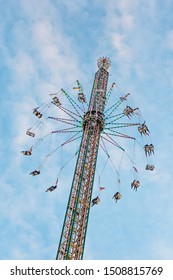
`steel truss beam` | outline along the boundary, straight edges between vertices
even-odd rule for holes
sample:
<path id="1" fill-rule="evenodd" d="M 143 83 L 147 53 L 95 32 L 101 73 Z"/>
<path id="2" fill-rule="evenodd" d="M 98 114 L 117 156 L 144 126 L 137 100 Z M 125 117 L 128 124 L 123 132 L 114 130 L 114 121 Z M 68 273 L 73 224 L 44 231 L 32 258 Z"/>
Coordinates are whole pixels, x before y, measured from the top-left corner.
<path id="1" fill-rule="evenodd" d="M 91 95 L 88 111 L 83 115 L 83 134 L 73 179 L 66 212 L 57 254 L 56 259 L 63 260 L 79 260 L 83 258 L 84 247 L 85 243 L 90 207 L 93 186 L 99 143 L 101 132 L 104 126 L 104 116 L 103 111 L 105 106 L 108 77 L 109 74 L 103 66 L 96 72 Z"/>

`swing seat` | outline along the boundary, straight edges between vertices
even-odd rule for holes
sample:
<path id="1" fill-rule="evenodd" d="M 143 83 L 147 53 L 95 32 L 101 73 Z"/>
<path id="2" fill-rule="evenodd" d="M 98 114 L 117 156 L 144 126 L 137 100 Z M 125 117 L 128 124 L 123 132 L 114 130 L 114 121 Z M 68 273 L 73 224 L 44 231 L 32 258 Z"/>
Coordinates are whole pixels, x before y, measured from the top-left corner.
<path id="1" fill-rule="evenodd" d="M 61 105 L 61 104 L 60 100 L 56 97 L 54 97 L 52 103 L 58 107 Z"/>
<path id="2" fill-rule="evenodd" d="M 78 98 L 79 102 L 86 102 L 85 97 L 83 93 L 78 93 Z"/>
<path id="3" fill-rule="evenodd" d="M 28 136 L 35 137 L 35 133 L 32 132 L 28 130 L 27 129 L 26 133 Z"/>
<path id="4" fill-rule="evenodd" d="M 34 109 L 33 114 L 39 118 L 43 117 L 42 116 L 42 114 L 36 109 Z"/>
<path id="5" fill-rule="evenodd" d="M 31 172 L 30 175 L 35 176 L 40 174 L 40 170 L 35 170 Z"/>
<path id="6" fill-rule="evenodd" d="M 30 151 L 22 151 L 20 152 L 24 154 L 22 155 L 31 156 L 32 152 L 33 151 L 28 150 Z"/>

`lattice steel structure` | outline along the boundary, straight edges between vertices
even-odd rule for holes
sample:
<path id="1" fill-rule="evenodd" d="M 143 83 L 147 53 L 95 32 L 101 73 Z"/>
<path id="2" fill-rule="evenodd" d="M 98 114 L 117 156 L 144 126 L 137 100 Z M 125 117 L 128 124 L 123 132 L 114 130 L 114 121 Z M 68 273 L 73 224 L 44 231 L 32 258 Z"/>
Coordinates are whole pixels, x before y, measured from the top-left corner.
<path id="1" fill-rule="evenodd" d="M 109 73 L 107 71 L 110 65 L 110 59 L 103 57 L 98 60 L 98 66 L 99 70 L 96 72 L 91 95 L 88 110 L 83 117 L 83 134 L 73 179 L 66 212 L 57 254 L 56 259 L 61 260 L 81 260 L 83 256 L 89 215 L 91 200 L 94 178 L 100 137 L 104 126 L 104 121 L 105 117 L 103 113 L 106 101 L 106 93 Z"/>

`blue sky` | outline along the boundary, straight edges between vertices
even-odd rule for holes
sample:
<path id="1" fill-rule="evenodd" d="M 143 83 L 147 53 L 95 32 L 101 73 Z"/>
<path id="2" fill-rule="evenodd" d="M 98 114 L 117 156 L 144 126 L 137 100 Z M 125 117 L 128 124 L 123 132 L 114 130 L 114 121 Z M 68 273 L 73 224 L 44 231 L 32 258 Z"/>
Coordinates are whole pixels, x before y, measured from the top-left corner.
<path id="1" fill-rule="evenodd" d="M 173 1 L 152 0 L 104 1 L 74 0 L 52 1 L 48 0 L 12 1 L 1 1 L 0 18 L 0 77 L 1 81 L 0 120 L 0 155 L 1 159 L 0 168 L 1 177 L 0 192 L 0 259 L 55 259 L 75 164 L 75 157 L 62 172 L 57 190 L 52 193 L 45 193 L 45 189 L 53 184 L 61 167 L 61 156 L 64 163 L 73 156 L 81 141 L 77 141 L 72 145 L 64 146 L 63 151 L 54 153 L 39 176 L 35 177 L 29 176 L 30 172 L 40 164 L 47 152 L 57 148 L 59 139 L 57 135 L 50 141 L 46 139 L 38 148 L 33 158 L 26 158 L 19 152 L 31 146 L 32 140 L 26 134 L 26 130 L 34 124 L 36 119 L 32 112 L 33 108 L 50 101 L 50 93 L 56 92 L 63 88 L 75 98 L 75 93 L 72 89 L 77 79 L 81 82 L 88 100 L 90 96 L 94 74 L 97 70 L 97 59 L 101 56 L 108 56 L 111 61 L 109 84 L 116 83 L 111 102 L 118 99 L 120 95 L 131 92 L 130 102 L 139 108 L 149 128 L 152 141 L 155 147 L 155 154 L 153 161 L 156 167 L 153 172 L 146 172 L 144 151 L 137 150 L 135 160 L 139 169 L 139 178 L 141 186 L 138 192 L 133 192 L 130 187 L 132 179 L 131 165 L 126 156 L 123 160 L 120 174 L 122 199 L 116 205 L 111 198 L 117 188 L 115 174 L 111 165 L 107 165 L 101 179 L 101 183 L 106 188 L 101 194 L 101 203 L 91 209 L 85 249 L 84 259 L 173 259 L 173 190 L 172 186 L 173 146 L 172 142 L 173 130 L 172 124 L 173 106 L 173 80 L 172 76 L 173 62 L 173 21 L 172 17 Z M 120 151 L 109 145 L 109 150 L 116 165 L 120 162 Z M 57 123 L 53 121 L 43 127 L 43 133 L 58 129 Z M 132 154 L 132 145 L 120 138 L 119 143 L 127 150 L 128 154 Z M 98 173 L 102 170 L 106 157 L 101 153 L 99 158 Z M 98 193 L 97 174 L 92 197 Z M 58 112 L 54 108 L 52 113 L 55 117 Z M 128 129 L 129 135 L 133 136 L 133 130 Z M 68 106 L 64 98 L 64 105 Z"/>

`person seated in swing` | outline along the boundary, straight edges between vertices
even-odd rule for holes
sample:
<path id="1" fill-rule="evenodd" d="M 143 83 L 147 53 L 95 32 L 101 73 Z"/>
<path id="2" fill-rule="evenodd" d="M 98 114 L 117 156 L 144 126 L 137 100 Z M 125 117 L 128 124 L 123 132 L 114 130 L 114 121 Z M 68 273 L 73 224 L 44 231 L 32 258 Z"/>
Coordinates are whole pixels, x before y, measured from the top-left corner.
<path id="1" fill-rule="evenodd" d="M 83 103 L 87 102 L 86 101 L 85 96 L 81 91 L 79 94 L 78 92 L 78 100 Z"/>
<path id="2" fill-rule="evenodd" d="M 120 97 L 120 100 L 123 101 L 127 100 L 127 96 L 131 94 L 129 93 L 128 93 L 124 96 Z"/>
<path id="3" fill-rule="evenodd" d="M 123 112 L 127 117 L 128 115 L 128 117 L 132 115 L 133 111 L 133 110 L 130 106 L 126 106 L 126 107 Z"/>
<path id="4" fill-rule="evenodd" d="M 150 170 L 153 171 L 155 167 L 154 165 L 150 165 Z"/>
<path id="5" fill-rule="evenodd" d="M 59 107 L 61 104 L 61 103 L 58 97 L 54 96 L 56 97 L 53 97 L 53 99 L 52 103 L 57 106 Z"/>
<path id="6" fill-rule="evenodd" d="M 154 165 L 147 164 L 145 169 L 148 170 L 149 170 L 153 171 L 155 167 Z"/>
<path id="7" fill-rule="evenodd" d="M 155 145 L 151 144 L 149 146 L 150 152 L 150 156 L 152 152 L 154 155 L 154 146 Z"/>
<path id="8" fill-rule="evenodd" d="M 150 145 L 146 144 L 144 147 L 145 153 L 146 156 L 150 154 Z"/>
<path id="9" fill-rule="evenodd" d="M 145 123 L 145 121 L 143 124 L 138 127 L 138 130 L 142 136 L 143 133 L 145 135 L 149 135 L 149 131 L 150 132 L 148 128 Z"/>
<path id="10" fill-rule="evenodd" d="M 32 148 L 31 146 L 30 150 L 25 151 L 21 151 L 22 154 L 23 152 L 23 155 L 30 156 L 31 156 L 32 152 Z"/>
<path id="11" fill-rule="evenodd" d="M 150 170 L 150 165 L 148 163 L 145 168 L 146 170 Z"/>
<path id="12" fill-rule="evenodd" d="M 137 191 L 137 188 L 140 186 L 140 182 L 138 180 L 134 180 L 131 184 L 131 188 L 132 188 Z"/>
<path id="13" fill-rule="evenodd" d="M 126 106 L 126 107 L 123 112 L 128 118 L 132 117 L 132 116 L 135 112 L 135 111 L 139 109 L 138 107 L 133 109 L 129 106 Z"/>
<path id="14" fill-rule="evenodd" d="M 37 110 L 39 108 L 36 108 L 33 110 L 33 114 L 39 118 L 42 118 L 42 114 Z"/>
<path id="15" fill-rule="evenodd" d="M 26 132 L 26 134 L 32 137 L 35 137 L 35 133 L 32 132 L 28 129 Z"/>
<path id="16" fill-rule="evenodd" d="M 57 187 L 57 185 L 53 186 L 52 186 L 48 188 L 45 192 L 51 191 L 50 192 L 54 191 Z"/>
<path id="17" fill-rule="evenodd" d="M 114 201 L 115 199 L 116 204 L 118 200 L 121 199 L 122 196 L 121 195 L 119 192 L 116 192 L 113 197 Z"/>
<path id="18" fill-rule="evenodd" d="M 100 202 L 100 200 L 98 196 L 92 200 L 92 206 L 91 204 L 92 207 Z"/>
<path id="19" fill-rule="evenodd" d="M 35 176 L 40 174 L 40 170 L 36 170 L 32 171 L 29 175 Z"/>

